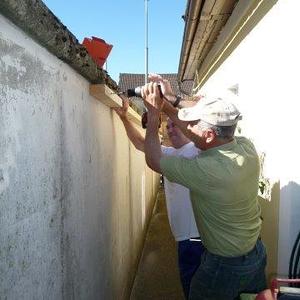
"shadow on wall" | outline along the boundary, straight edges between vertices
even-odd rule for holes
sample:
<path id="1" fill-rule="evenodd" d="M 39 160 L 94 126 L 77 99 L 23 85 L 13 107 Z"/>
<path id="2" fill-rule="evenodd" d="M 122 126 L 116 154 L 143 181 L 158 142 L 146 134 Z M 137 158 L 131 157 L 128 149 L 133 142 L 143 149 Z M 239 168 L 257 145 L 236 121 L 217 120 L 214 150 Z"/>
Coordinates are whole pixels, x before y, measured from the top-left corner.
<path id="1" fill-rule="evenodd" d="M 280 195 L 279 225 L 279 252 L 278 273 L 281 275 L 288 275 L 288 268 L 291 251 L 295 241 L 298 233 L 300 229 L 300 185 L 294 181 L 290 181 L 288 184 L 281 188 Z"/>
<path id="2" fill-rule="evenodd" d="M 289 220 L 290 228 L 294 229 L 293 230 L 293 233 L 291 237 L 296 237 L 297 234 L 299 230 L 300 224 L 300 185 L 295 182 L 291 181 L 288 184 L 281 189 L 281 198 L 284 200 L 289 201 L 290 207 L 290 216 Z"/>
<path id="3" fill-rule="evenodd" d="M 259 200 L 261 207 L 261 215 L 263 220 L 261 234 L 262 239 L 267 249 L 267 254 L 268 258 L 267 262 L 266 273 L 268 281 L 277 275 L 277 265 L 278 249 L 279 215 L 280 186 L 280 182 L 276 182 L 271 188 L 271 194 L 270 200 L 260 197 L 259 196 Z"/>

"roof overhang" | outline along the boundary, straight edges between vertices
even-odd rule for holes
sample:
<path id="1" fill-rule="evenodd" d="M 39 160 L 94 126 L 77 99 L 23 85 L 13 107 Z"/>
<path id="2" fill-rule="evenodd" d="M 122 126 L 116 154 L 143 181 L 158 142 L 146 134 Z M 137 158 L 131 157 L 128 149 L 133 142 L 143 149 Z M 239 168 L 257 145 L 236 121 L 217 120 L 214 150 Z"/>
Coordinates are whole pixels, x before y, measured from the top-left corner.
<path id="1" fill-rule="evenodd" d="M 196 88 L 200 88 L 248 34 L 273 6 L 279 0 L 201 0 L 188 0 L 185 16 L 185 27 L 181 51 L 178 73 L 178 79 L 181 83 L 186 80 L 195 80 Z"/>

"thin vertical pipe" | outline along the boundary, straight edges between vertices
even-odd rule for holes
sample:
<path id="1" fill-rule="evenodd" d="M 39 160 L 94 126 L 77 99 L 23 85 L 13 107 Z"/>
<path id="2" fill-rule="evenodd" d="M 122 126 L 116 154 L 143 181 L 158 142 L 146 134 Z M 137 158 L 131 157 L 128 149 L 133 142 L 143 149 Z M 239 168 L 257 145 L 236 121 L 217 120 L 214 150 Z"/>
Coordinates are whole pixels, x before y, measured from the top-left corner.
<path id="1" fill-rule="evenodd" d="M 147 84 L 148 80 L 148 47 L 148 1 L 150 0 L 145 0 L 145 84 Z"/>

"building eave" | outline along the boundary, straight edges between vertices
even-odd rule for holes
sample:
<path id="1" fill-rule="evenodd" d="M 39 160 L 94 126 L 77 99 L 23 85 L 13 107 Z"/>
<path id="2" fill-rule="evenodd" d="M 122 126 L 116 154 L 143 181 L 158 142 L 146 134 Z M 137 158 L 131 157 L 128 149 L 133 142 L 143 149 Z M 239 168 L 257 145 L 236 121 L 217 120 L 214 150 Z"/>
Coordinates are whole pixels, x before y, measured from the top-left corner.
<path id="1" fill-rule="evenodd" d="M 181 83 L 186 80 L 194 80 L 197 87 L 201 87 L 246 36 L 278 0 L 254 0 L 250 1 L 240 0 L 205 0 L 201 1 L 197 0 L 188 0 L 185 16 L 186 23 L 184 33 L 181 51 L 178 73 L 178 79 Z"/>

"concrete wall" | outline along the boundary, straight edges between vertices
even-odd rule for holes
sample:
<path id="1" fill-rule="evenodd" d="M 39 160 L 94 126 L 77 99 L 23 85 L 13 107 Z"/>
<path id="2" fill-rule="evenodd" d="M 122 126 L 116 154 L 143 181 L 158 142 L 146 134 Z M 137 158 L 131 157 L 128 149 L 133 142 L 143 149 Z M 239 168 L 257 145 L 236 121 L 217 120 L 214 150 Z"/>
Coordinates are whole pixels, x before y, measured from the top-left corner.
<path id="1" fill-rule="evenodd" d="M 0 299 L 126 299 L 129 295 L 146 228 L 152 209 L 158 183 L 158 176 L 148 169 L 141 154 L 129 143 L 122 125 L 114 112 L 99 101 L 89 95 L 89 82 L 64 63 L 34 42 L 30 37 L 0 15 L 0 238 Z"/>
<path id="2" fill-rule="evenodd" d="M 242 133 L 252 138 L 256 145 L 258 150 L 265 153 L 265 175 L 273 184 L 280 183 L 280 189 L 276 186 L 273 190 L 272 199 L 273 204 L 263 203 L 263 208 L 268 216 L 264 223 L 264 229 L 268 242 L 268 252 L 272 253 L 272 257 L 279 255 L 277 260 L 270 259 L 269 263 L 273 264 L 269 270 L 277 269 L 277 273 L 282 276 L 287 275 L 291 250 L 300 229 L 300 174 L 299 167 L 300 163 L 299 152 L 300 143 L 298 138 L 299 124 L 299 78 L 300 62 L 299 58 L 300 46 L 298 40 L 300 21 L 298 17 L 298 12 L 300 8 L 300 2 L 293 0 L 279 0 L 278 2 L 241 44 L 207 83 L 203 89 L 207 91 L 224 90 L 235 84 L 239 84 L 239 96 L 234 99 L 244 115 L 244 119 L 241 124 Z M 279 205 L 275 204 L 279 199 Z"/>

